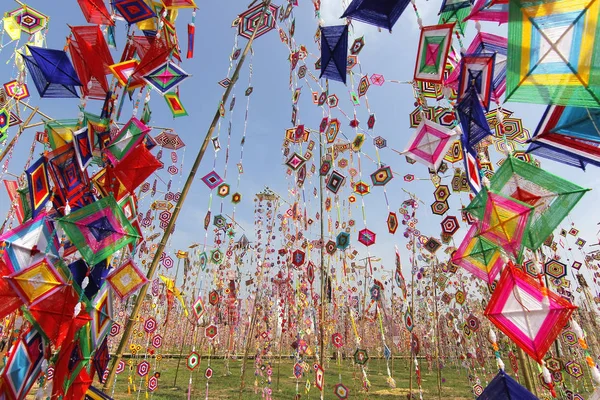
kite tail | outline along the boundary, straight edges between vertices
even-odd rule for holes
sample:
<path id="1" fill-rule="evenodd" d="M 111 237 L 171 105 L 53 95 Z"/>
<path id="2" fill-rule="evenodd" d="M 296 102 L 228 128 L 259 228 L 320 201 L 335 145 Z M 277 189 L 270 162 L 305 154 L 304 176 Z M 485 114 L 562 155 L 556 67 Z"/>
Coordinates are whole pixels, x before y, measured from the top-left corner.
<path id="1" fill-rule="evenodd" d="M 188 38 L 187 55 L 187 59 L 189 59 L 193 58 L 194 53 L 195 31 L 195 22 L 196 10 L 194 9 L 192 17 L 192 21 L 188 26 Z"/>
<path id="2" fill-rule="evenodd" d="M 170 291 L 167 291 L 167 312 L 164 324 L 162 325 L 165 326 L 166 326 L 169 320 L 170 312 L 173 305 L 174 296 L 173 295 Z"/>

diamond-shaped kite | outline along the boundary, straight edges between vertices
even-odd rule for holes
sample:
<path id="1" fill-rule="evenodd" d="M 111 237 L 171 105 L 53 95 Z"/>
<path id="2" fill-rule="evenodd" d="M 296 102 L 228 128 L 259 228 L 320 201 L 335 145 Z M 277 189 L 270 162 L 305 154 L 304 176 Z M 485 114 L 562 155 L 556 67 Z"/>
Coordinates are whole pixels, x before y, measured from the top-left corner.
<path id="1" fill-rule="evenodd" d="M 593 1 L 584 1 L 559 0 L 540 3 L 535 2 L 509 1 L 508 57 L 507 90 L 506 99 L 511 101 L 589 107 L 600 107 L 600 76 L 595 56 L 600 50 L 600 44 L 598 24 L 598 10 Z"/>
<path id="2" fill-rule="evenodd" d="M 566 300 L 552 292 L 548 292 L 548 299 L 544 298 L 542 288 L 539 283 L 524 272 L 512 266 L 507 266 L 504 270 L 497 286 L 492 295 L 485 312 L 489 320 L 536 361 L 541 363 L 547 351 L 565 326 L 576 307 Z"/>
<path id="3" fill-rule="evenodd" d="M 416 63 L 415 68 L 414 79 L 418 81 L 425 81 L 435 83 L 440 83 L 442 82 L 447 59 L 452 40 L 452 33 L 454 28 L 454 24 L 446 24 L 442 25 L 429 26 L 421 28 L 421 33 Z"/>
<path id="4" fill-rule="evenodd" d="M 348 42 L 348 25 L 335 26 L 321 27 L 321 69 L 320 78 L 327 78 L 346 83 Z"/>
<path id="5" fill-rule="evenodd" d="M 499 274 L 504 263 L 501 256 L 501 250 L 498 245 L 479 235 L 478 225 L 474 224 L 470 228 L 457 250 L 452 257 L 452 262 L 470 272 L 476 277 L 485 281 L 491 285 Z"/>
<path id="6" fill-rule="evenodd" d="M 403 153 L 420 162 L 430 168 L 437 171 L 442 161 L 453 141 L 453 137 L 458 134 L 456 130 L 451 130 L 428 120 L 422 120 L 415 133 Z"/>
<path id="7" fill-rule="evenodd" d="M 410 0 L 353 0 L 346 9 L 344 13 L 340 18 L 349 18 L 382 28 L 390 31 L 406 8 Z"/>
<path id="8" fill-rule="evenodd" d="M 171 91 L 185 81 L 189 76 L 183 69 L 171 61 L 167 61 L 166 63 L 160 66 L 144 76 L 144 79 L 155 89 L 162 95 Z"/>
<path id="9" fill-rule="evenodd" d="M 582 197 L 587 190 L 571 182 L 558 177 L 531 164 L 524 162 L 513 157 L 508 157 L 490 180 L 490 189 L 493 193 L 497 193 L 531 205 L 534 209 L 530 227 L 525 234 L 524 241 L 525 246 L 531 249 L 537 249 L 555 229 Z M 482 190 L 473 200 L 466 210 L 479 219 L 483 219 L 484 205 L 487 201 L 487 191 Z"/>
<path id="10" fill-rule="evenodd" d="M 95 265 L 129 244 L 135 242 L 139 236 L 111 194 L 91 204 L 72 212 L 68 215 L 59 219 L 59 223 L 70 241 L 74 244 L 88 264 Z"/>
<path id="11" fill-rule="evenodd" d="M 123 300 L 127 298 L 147 282 L 148 282 L 147 278 L 142 273 L 133 261 L 129 260 L 112 272 L 106 279 L 120 299 Z"/>
<path id="12" fill-rule="evenodd" d="M 28 45 L 27 47 L 31 55 L 22 55 L 32 78 L 39 93 L 40 97 L 51 98 L 80 98 L 76 88 L 82 85 L 65 51 L 32 46 Z"/>

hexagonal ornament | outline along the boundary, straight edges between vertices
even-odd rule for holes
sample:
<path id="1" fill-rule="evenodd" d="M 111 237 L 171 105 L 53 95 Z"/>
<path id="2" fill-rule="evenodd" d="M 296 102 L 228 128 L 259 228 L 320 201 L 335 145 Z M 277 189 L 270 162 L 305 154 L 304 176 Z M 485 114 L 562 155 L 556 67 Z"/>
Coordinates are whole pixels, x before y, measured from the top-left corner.
<path id="1" fill-rule="evenodd" d="M 349 393 L 349 391 L 347 387 L 341 383 L 339 383 L 334 386 L 334 393 L 337 397 L 340 400 L 344 400 L 348 399 Z"/>
<path id="2" fill-rule="evenodd" d="M 143 361 L 139 363 L 137 367 L 137 374 L 141 377 L 142 377 L 146 376 L 149 372 L 150 368 L 150 364 L 146 361 Z"/>
<path id="3" fill-rule="evenodd" d="M 215 290 L 210 291 L 208 297 L 209 301 L 209 305 L 210 304 L 214 306 L 218 304 L 219 302 L 220 297 L 217 291 Z"/>
<path id="4" fill-rule="evenodd" d="M 200 357 L 198 353 L 196 352 L 191 352 L 187 359 L 187 368 L 193 371 L 199 364 L 200 362 Z"/>
<path id="5" fill-rule="evenodd" d="M 163 339 L 161 335 L 155 335 L 152 340 L 152 346 L 157 349 L 161 347 Z"/>
<path id="6" fill-rule="evenodd" d="M 359 194 L 359 195 L 363 196 L 370 193 L 370 186 L 366 183 L 362 181 L 360 181 L 355 184 L 353 189 L 355 193 Z"/>
<path id="7" fill-rule="evenodd" d="M 144 326 L 144 330 L 145 332 L 150 334 L 154 332 L 157 328 L 157 324 L 156 320 L 152 317 L 150 317 L 145 321 Z"/>
<path id="8" fill-rule="evenodd" d="M 548 357 L 545 361 L 546 363 L 546 367 L 552 372 L 561 371 L 563 368 L 563 363 L 560 359 L 550 356 L 552 357 Z"/>
<path id="9" fill-rule="evenodd" d="M 154 392 L 158 387 L 158 378 L 155 376 L 153 376 L 149 378 L 148 383 L 148 389 L 150 392 Z"/>
<path id="10" fill-rule="evenodd" d="M 223 198 L 230 194 L 230 185 L 225 183 L 222 183 L 222 184 L 218 186 L 217 192 L 218 196 Z"/>
<path id="11" fill-rule="evenodd" d="M 212 324 L 205 329 L 205 336 L 210 339 L 212 340 L 213 339 L 217 336 L 218 332 L 218 329 L 216 325 Z"/>
<path id="12" fill-rule="evenodd" d="M 452 235 L 456 233 L 460 227 L 457 217 L 453 216 L 446 216 L 442 222 L 441 221 L 442 232 L 448 235 Z"/>
<path id="13" fill-rule="evenodd" d="M 339 349 L 339 348 L 343 347 L 344 343 L 343 337 L 341 333 L 334 333 L 332 336 L 332 342 L 335 347 Z"/>
<path id="14" fill-rule="evenodd" d="M 446 213 L 449 209 L 449 206 L 447 202 L 443 201 L 435 201 L 431 206 L 432 212 L 437 215 L 442 215 Z"/>
<path id="15" fill-rule="evenodd" d="M 358 349 L 358 347 L 353 356 L 354 360 L 355 363 L 359 365 L 365 365 L 367 362 L 369 358 L 367 351 L 364 349 Z"/>
<path id="16" fill-rule="evenodd" d="M 446 185 L 439 185 L 434 192 L 434 196 L 436 200 L 436 201 L 443 202 L 447 201 L 451 194 L 448 186 Z"/>
<path id="17" fill-rule="evenodd" d="M 584 373 L 582 368 L 580 364 L 574 361 L 570 361 L 565 364 L 565 369 L 567 373 L 576 379 L 578 379 L 582 377 Z"/>
<path id="18" fill-rule="evenodd" d="M 555 279 L 560 279 L 567 275 L 567 265 L 555 259 L 552 259 L 546 262 L 544 266 L 546 274 L 551 277 Z"/>

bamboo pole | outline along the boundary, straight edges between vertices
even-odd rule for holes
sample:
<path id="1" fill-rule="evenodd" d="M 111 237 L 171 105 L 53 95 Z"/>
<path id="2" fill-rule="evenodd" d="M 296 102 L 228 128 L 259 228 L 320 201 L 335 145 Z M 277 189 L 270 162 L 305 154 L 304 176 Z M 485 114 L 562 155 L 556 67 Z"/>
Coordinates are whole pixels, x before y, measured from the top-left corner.
<path id="1" fill-rule="evenodd" d="M 414 292 L 415 282 L 414 275 L 415 275 L 412 271 L 416 266 L 416 239 L 414 234 L 412 238 L 413 244 L 412 249 L 411 272 L 411 317 L 414 326 L 415 321 L 414 300 Z M 408 338 L 409 336 L 410 345 L 409 349 L 410 351 L 409 364 L 410 368 L 409 379 L 409 389 L 410 399 L 412 400 L 413 396 L 413 372 L 415 369 L 413 350 L 411 333 L 409 331 Z"/>
<path id="2" fill-rule="evenodd" d="M 154 276 L 159 264 L 160 256 L 165 249 L 179 215 L 184 202 L 192 185 L 201 162 L 203 158 L 217 124 L 221 117 L 220 110 L 221 106 L 226 103 L 238 77 L 247 55 L 251 48 L 258 30 L 254 30 L 242 54 L 231 79 L 231 83 L 226 89 L 219 104 L 212 122 L 209 128 L 185 183 L 182 189 L 180 198 L 177 202 L 165 231 L 157 249 L 147 274 L 148 282 L 142 286 L 137 299 L 124 330 L 122 338 L 115 354 L 113 363 L 103 389 L 105 393 L 110 389 L 113 383 L 117 366 L 121 359 L 127 342 L 130 336 L 134 326 L 136 318 L 147 293 L 148 287 Z M 261 15 L 260 20 L 264 18 L 272 0 L 265 0 L 265 7 Z"/>
<path id="3" fill-rule="evenodd" d="M 519 346 L 517 352 L 519 363 L 521 364 L 521 368 L 523 372 L 522 376 L 524 381 L 524 386 L 532 393 L 534 393 L 533 384 L 531 377 L 530 370 L 530 366 L 528 362 L 527 357 L 522 349 Z"/>
<path id="4" fill-rule="evenodd" d="M 433 272 L 432 283 L 433 291 L 434 313 L 434 325 L 433 323 L 434 331 L 435 343 L 436 347 L 435 354 L 437 373 L 438 399 L 441 400 L 442 382 L 441 370 L 439 358 L 440 349 L 439 332 L 439 320 L 437 302 L 437 272 L 438 262 L 437 257 L 433 262 Z"/>
<path id="5" fill-rule="evenodd" d="M 324 201 L 323 197 L 324 187 L 324 178 L 323 174 L 320 174 L 319 182 L 320 186 L 320 215 L 321 219 L 320 224 L 321 246 L 320 254 L 321 262 L 320 270 L 321 282 L 321 294 L 320 299 L 321 303 L 320 312 L 320 362 L 323 369 L 325 368 L 325 361 L 324 346 L 325 338 L 324 334 L 325 312 L 325 303 L 326 305 L 325 296 L 325 262 L 324 219 L 325 219 L 324 212 Z M 323 157 L 323 135 L 319 135 L 319 146 L 320 160 L 322 163 Z M 323 373 L 323 378 L 322 387 L 320 391 L 320 399 L 323 400 L 325 387 L 325 378 Z M 328 80 L 327 82 L 327 88 L 328 86 Z"/>
<path id="6" fill-rule="evenodd" d="M 250 346 L 252 342 L 252 337 L 258 314 L 258 310 L 257 306 L 262 300 L 263 291 L 259 292 L 263 277 L 263 265 L 267 255 L 270 239 L 267 239 L 267 244 L 265 247 L 260 266 L 259 279 L 256 285 L 256 294 L 252 309 L 253 309 L 250 324 L 245 334 L 246 342 L 241 369 L 241 375 L 239 393 L 239 399 L 241 400 L 243 396 L 243 392 L 245 385 L 246 362 L 248 357 Z M 272 200 L 276 200 L 271 224 L 271 228 L 267 237 L 270 237 L 274 228 L 276 222 L 275 220 L 280 202 L 280 196 L 274 196 Z"/>

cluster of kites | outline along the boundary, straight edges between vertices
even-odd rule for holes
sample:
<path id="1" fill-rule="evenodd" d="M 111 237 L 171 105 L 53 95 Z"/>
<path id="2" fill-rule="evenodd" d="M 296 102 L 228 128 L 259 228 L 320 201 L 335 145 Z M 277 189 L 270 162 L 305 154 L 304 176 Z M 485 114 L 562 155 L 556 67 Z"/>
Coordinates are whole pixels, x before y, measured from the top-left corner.
<path id="1" fill-rule="evenodd" d="M 211 355 L 220 355 L 228 372 L 232 358 L 242 365 L 241 377 L 229 376 L 244 391 L 248 363 L 252 363 L 255 396 L 274 397 L 274 370 L 283 353 L 291 358 L 297 400 L 313 390 L 322 398 L 349 399 L 371 389 L 369 358 L 385 360 L 387 385 L 395 391 L 394 356 L 408 355 L 410 398 L 423 398 L 422 369 L 436 370 L 439 397 L 448 365 L 465 367 L 471 394 L 478 399 L 600 398 L 599 343 L 596 337 L 600 253 L 592 251 L 568 216 L 589 189 L 544 170 L 540 158 L 582 169 L 600 165 L 600 82 L 596 40 L 600 4 L 595 0 L 442 0 L 436 25 L 425 25 L 415 0 L 353 0 L 345 8 L 342 26 L 321 25 L 321 1 L 313 0 L 316 33 L 313 47 L 299 42 L 294 11 L 299 2 L 290 0 L 281 5 L 255 1 L 233 20 L 235 31 L 228 75 L 218 83 L 225 91 L 191 175 L 182 186 L 184 140 L 171 129 L 154 127 L 150 100 L 156 93 L 174 118 L 188 115 L 180 96 L 180 85 L 190 77 L 181 64 L 194 56 L 196 3 L 192 0 L 77 0 L 87 25 L 72 26 L 64 49 L 47 48 L 49 16 L 25 4 L 3 14 L 1 48 L 14 64 L 13 74 L 0 90 L 0 172 L 11 207 L 0 228 L 0 332 L 5 354 L 0 377 L 0 398 L 111 399 L 118 385 L 139 398 L 162 388 L 163 354 L 178 352 L 189 372 L 188 398 L 199 396 L 192 382 L 201 380 L 210 399 Z M 289 55 L 291 103 L 291 128 L 282 127 L 282 164 L 288 187 L 285 197 L 267 188 L 253 199 L 254 227 L 240 227 L 234 215 L 243 204 L 239 187 L 244 171 L 244 151 L 253 89 L 251 60 L 247 86 L 237 81 L 253 41 L 274 30 Z M 368 24 L 390 32 L 412 7 L 420 32 L 413 76 L 394 80 L 362 73 L 360 54 L 368 40 L 354 35 L 356 24 Z M 404 150 L 395 150 L 377 132 L 377 120 L 367 98 L 374 88 L 392 84 L 410 85 L 415 107 L 406 120 L 413 131 Z M 195 182 L 211 191 L 202 225 L 205 239 L 186 246 L 170 239 L 201 159 L 211 143 L 215 163 Z M 524 102 L 548 105 L 533 134 L 503 102 Z M 33 98 L 81 99 L 72 119 L 52 119 Z M 376 232 L 365 197 L 380 188 L 387 213 L 387 231 Z M 377 266 L 381 259 L 370 253 L 379 236 L 389 235 L 397 245 L 384 251 L 396 261 L 393 269 Z M 354 387 L 340 378 L 326 383 L 324 371 L 340 367 L 347 356 L 356 370 Z M 31 128 L 39 126 L 24 165 L 14 165 L 13 156 Z M 430 208 L 410 190 L 415 180 L 430 180 L 434 192 Z M 243 128 L 232 129 L 237 91 L 247 100 Z M 394 173 L 392 165 L 400 160 L 421 169 L 428 178 Z M 485 32 L 482 21 L 508 26 L 508 37 Z M 440 231 L 424 234 L 418 219 L 439 219 Z M 399 205 L 387 194 L 394 185 L 407 193 Z M 176 28 L 187 17 L 185 51 Z M 239 140 L 239 161 L 232 166 L 232 138 Z M 460 198 L 461 207 L 454 216 L 449 198 Z M 509 360 L 512 373 L 506 372 L 503 358 Z M 208 363 L 198 375 L 204 356 Z"/>

